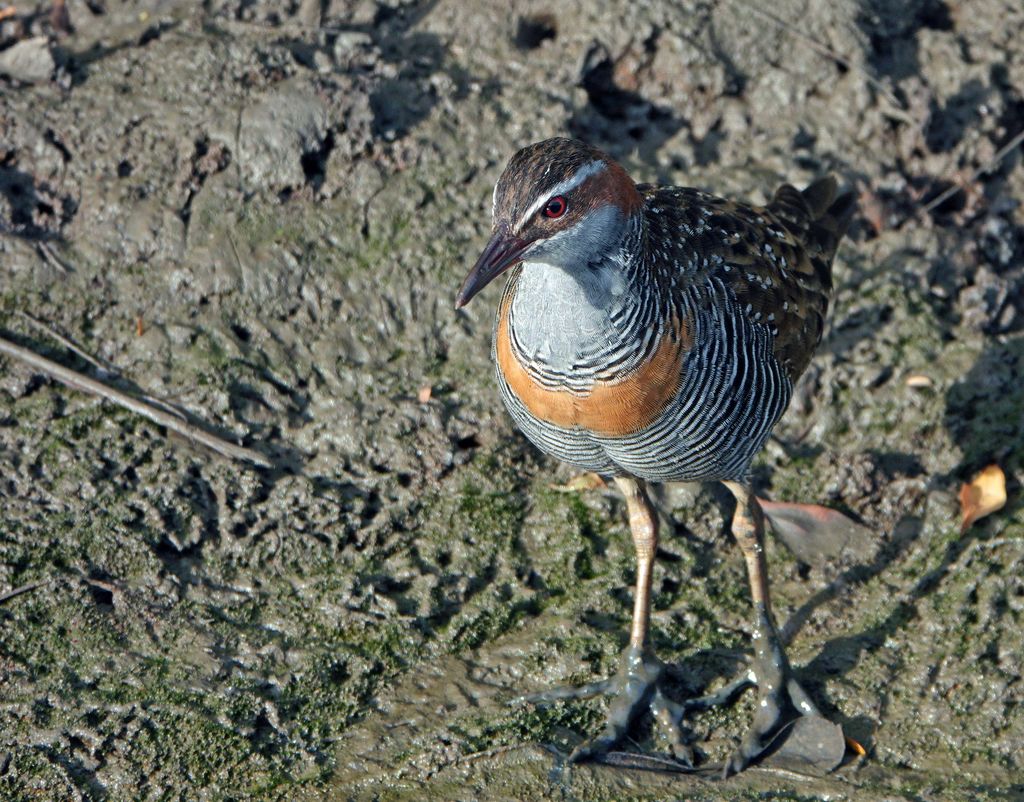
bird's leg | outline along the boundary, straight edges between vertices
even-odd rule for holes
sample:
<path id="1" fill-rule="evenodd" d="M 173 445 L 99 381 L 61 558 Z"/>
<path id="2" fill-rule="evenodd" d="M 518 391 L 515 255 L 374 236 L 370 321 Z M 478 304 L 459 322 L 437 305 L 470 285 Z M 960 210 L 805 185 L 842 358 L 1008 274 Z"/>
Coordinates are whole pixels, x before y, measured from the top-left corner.
<path id="1" fill-rule="evenodd" d="M 758 502 L 748 486 L 734 482 L 723 482 L 736 498 L 737 504 L 732 523 L 732 531 L 745 557 L 755 614 L 755 627 L 753 633 L 754 655 L 750 678 L 757 684 L 759 692 L 758 704 L 751 727 L 737 751 L 724 766 L 725 776 L 741 771 L 765 751 L 784 727 L 801 716 L 820 716 L 818 709 L 808 695 L 795 679 L 779 638 L 772 613 L 764 548 L 764 515 Z"/>
<path id="2" fill-rule="evenodd" d="M 636 554 L 637 566 L 636 586 L 629 649 L 641 653 L 647 651 L 650 614 L 650 597 L 653 565 L 658 544 L 658 524 L 656 514 L 643 487 L 637 479 L 619 477 L 614 480 L 626 498 L 629 524 Z"/>
<path id="3" fill-rule="evenodd" d="M 569 758 L 575 762 L 602 755 L 614 747 L 626 734 L 631 721 L 645 709 L 649 709 L 666 733 L 675 757 L 687 765 L 693 765 L 693 751 L 685 742 L 679 723 L 679 707 L 665 696 L 660 686 L 664 676 L 664 665 L 654 654 L 649 642 L 649 632 L 652 572 L 658 541 L 658 525 L 656 513 L 640 480 L 629 477 L 618 477 L 614 480 L 626 498 L 631 533 L 637 557 L 637 578 L 629 645 L 623 654 L 617 674 L 609 679 L 578 688 L 562 688 L 523 697 L 524 701 L 546 703 L 561 699 L 584 698 L 604 693 L 612 697 L 605 726 L 600 735 L 577 748 Z"/>

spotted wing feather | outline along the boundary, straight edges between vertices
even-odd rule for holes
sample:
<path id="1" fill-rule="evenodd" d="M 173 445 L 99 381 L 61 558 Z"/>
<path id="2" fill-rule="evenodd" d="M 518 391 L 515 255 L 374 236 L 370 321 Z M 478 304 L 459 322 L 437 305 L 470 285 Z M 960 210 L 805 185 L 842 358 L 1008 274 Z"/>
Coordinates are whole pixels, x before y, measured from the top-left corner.
<path id="1" fill-rule="evenodd" d="M 767 207 L 754 207 L 725 200 L 694 189 L 641 186 L 649 210 L 654 210 L 648 217 L 653 237 L 668 236 L 679 239 L 682 250 L 691 249 L 692 257 L 683 266 L 695 281 L 703 276 L 717 278 L 731 290 L 741 311 L 757 324 L 767 327 L 773 336 L 773 353 L 792 381 L 804 371 L 822 335 L 831 289 L 831 266 L 838 243 L 845 231 L 853 210 L 852 196 L 845 195 L 835 200 L 836 184 L 830 176 L 815 183 L 802 192 L 789 185 L 781 186 Z"/>

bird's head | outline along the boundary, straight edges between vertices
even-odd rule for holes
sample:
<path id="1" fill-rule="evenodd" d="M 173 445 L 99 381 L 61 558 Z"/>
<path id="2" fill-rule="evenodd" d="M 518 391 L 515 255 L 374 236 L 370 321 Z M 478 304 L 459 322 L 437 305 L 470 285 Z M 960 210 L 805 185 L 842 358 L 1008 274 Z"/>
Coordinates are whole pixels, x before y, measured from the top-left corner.
<path id="1" fill-rule="evenodd" d="M 556 138 L 529 145 L 514 155 L 494 188 L 492 215 L 492 235 L 483 252 L 466 278 L 456 300 L 456 308 L 460 308 L 500 274 L 523 261 L 542 262 L 569 270 L 584 269 L 618 245 L 632 216 L 640 212 L 642 200 L 636 186 L 622 167 L 602 151 L 575 140 Z"/>

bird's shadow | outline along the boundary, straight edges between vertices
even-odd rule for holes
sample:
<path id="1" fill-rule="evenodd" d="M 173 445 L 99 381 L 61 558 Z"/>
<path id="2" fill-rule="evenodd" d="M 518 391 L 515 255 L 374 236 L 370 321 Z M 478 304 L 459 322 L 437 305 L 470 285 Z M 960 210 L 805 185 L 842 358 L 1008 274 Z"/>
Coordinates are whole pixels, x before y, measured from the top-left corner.
<path id="1" fill-rule="evenodd" d="M 961 380 L 952 385 L 947 393 L 945 423 L 951 437 L 962 453 L 962 458 L 951 479 L 967 480 L 973 473 L 991 463 L 999 463 L 1009 477 L 1024 465 L 1024 338 L 1018 337 L 1001 341 L 991 338 L 974 365 Z"/>

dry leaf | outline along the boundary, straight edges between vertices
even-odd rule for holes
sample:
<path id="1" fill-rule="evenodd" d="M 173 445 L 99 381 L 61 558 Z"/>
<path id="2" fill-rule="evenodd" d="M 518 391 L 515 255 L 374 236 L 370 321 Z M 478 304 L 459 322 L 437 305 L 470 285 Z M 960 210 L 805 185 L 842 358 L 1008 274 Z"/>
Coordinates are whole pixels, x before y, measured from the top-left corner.
<path id="1" fill-rule="evenodd" d="M 933 386 L 933 382 L 931 378 L 922 374 L 911 374 L 905 378 L 906 386 L 914 389 L 927 388 Z"/>
<path id="2" fill-rule="evenodd" d="M 848 747 L 859 756 L 866 756 L 866 749 L 856 740 L 846 735 L 845 740 Z"/>
<path id="3" fill-rule="evenodd" d="M 17 9 L 13 6 L 8 6 L 0 10 L 0 21 L 4 20 L 17 14 Z"/>
<path id="4" fill-rule="evenodd" d="M 553 491 L 569 493 L 604 488 L 606 485 L 605 481 L 597 474 L 592 472 L 588 472 L 575 477 L 565 484 L 554 484 L 548 485 Z"/>
<path id="5" fill-rule="evenodd" d="M 810 565 L 822 565 L 846 553 L 866 559 L 873 551 L 879 539 L 871 529 L 858 523 L 836 510 L 817 505 L 768 501 L 758 498 L 759 503 L 775 534 L 799 560 Z"/>
<path id="6" fill-rule="evenodd" d="M 432 396 L 432 387 L 429 385 L 425 385 L 419 389 L 418 394 L 418 401 L 421 403 L 426 403 L 430 401 Z"/>
<path id="7" fill-rule="evenodd" d="M 970 482 L 962 485 L 959 496 L 962 514 L 961 533 L 965 532 L 974 522 L 1002 508 L 1006 502 L 1005 476 L 999 465 L 990 465 L 977 474 Z"/>

